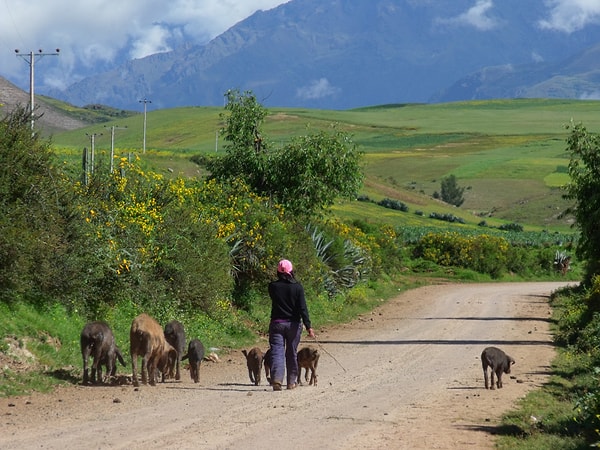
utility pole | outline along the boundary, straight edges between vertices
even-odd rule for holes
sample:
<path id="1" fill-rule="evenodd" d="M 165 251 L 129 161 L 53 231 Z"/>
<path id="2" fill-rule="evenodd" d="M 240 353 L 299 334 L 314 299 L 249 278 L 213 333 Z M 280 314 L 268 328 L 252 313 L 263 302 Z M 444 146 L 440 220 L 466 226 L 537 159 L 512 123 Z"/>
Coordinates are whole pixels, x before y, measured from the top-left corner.
<path id="1" fill-rule="evenodd" d="M 90 134 L 86 133 L 86 134 L 90 139 L 91 152 L 90 161 L 90 173 L 94 174 L 94 169 L 95 141 L 95 137 L 100 135 L 101 137 L 102 133 L 92 133 Z"/>
<path id="2" fill-rule="evenodd" d="M 113 174 L 112 173 L 114 169 L 114 137 L 115 129 L 127 129 L 127 127 L 117 127 L 114 125 L 112 126 L 111 127 L 111 143 L 110 164 L 110 169 L 109 173 Z"/>
<path id="3" fill-rule="evenodd" d="M 139 102 L 144 104 L 144 112 L 143 133 L 143 152 L 145 155 L 146 147 L 146 129 L 147 105 L 148 103 L 152 103 L 151 101 L 145 98 L 143 100 L 139 100 Z"/>
<path id="4" fill-rule="evenodd" d="M 30 103 L 31 125 L 32 134 L 34 130 L 34 123 L 35 119 L 34 110 L 35 105 L 34 92 L 34 74 L 35 58 L 37 57 L 41 59 L 44 56 L 58 56 L 61 49 L 57 48 L 55 52 L 51 53 L 44 53 L 40 48 L 36 54 L 32 50 L 28 55 L 20 54 L 19 49 L 15 49 L 16 56 L 21 57 L 29 64 L 30 70 Z"/>

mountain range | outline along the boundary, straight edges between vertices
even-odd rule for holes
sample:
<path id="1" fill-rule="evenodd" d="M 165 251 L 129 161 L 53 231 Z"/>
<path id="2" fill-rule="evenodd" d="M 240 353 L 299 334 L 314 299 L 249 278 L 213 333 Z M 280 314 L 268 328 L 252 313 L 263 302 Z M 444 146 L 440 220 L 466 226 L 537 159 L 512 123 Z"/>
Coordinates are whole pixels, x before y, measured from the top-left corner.
<path id="1" fill-rule="evenodd" d="M 539 22 L 548 11 L 545 0 L 477 0 L 293 0 L 271 10 L 257 12 L 204 45 L 189 44 L 171 51 L 129 61 L 115 69 L 86 78 L 61 91 L 57 90 L 43 93 L 79 106 L 98 103 L 120 108 L 140 110 L 140 99 L 150 99 L 153 108 L 205 105 L 216 106 L 223 104 L 225 93 L 230 89 L 251 90 L 264 105 L 330 109 L 343 109 L 389 103 L 440 102 L 475 99 L 529 97 L 600 98 L 600 26 L 590 25 L 578 31 L 567 33 L 541 27 Z"/>

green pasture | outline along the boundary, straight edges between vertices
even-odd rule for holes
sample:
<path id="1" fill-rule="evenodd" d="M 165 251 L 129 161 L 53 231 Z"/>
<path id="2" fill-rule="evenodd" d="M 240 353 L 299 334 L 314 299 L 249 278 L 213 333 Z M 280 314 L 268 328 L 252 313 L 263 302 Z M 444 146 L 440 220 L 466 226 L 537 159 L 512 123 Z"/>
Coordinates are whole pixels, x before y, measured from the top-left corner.
<path id="1" fill-rule="evenodd" d="M 219 114 L 222 110 L 218 108 L 198 107 L 165 109 L 147 112 L 146 125 L 146 150 L 160 157 L 165 154 L 160 152 L 175 153 L 179 157 L 187 157 L 191 154 L 215 151 L 215 132 L 221 127 Z M 94 124 L 81 129 L 60 133 L 53 136 L 53 142 L 58 149 L 64 148 L 79 149 L 90 146 L 90 139 L 88 135 L 96 134 L 95 145 L 98 150 L 111 148 L 111 127 L 115 126 L 114 137 L 114 147 L 121 152 L 131 150 L 142 153 L 143 144 L 144 114 L 133 115 L 133 116 Z"/>
<path id="2" fill-rule="evenodd" d="M 289 108 L 271 108 L 263 129 L 264 136 L 272 146 L 282 146 L 293 137 L 335 126 L 350 133 L 364 155 L 365 185 L 361 193 L 375 200 L 390 198 L 405 202 L 414 210 L 434 211 L 449 210 L 471 223 L 478 223 L 482 217 L 489 221 L 517 222 L 537 227 L 569 228 L 569 217 L 561 218 L 560 213 L 569 206 L 562 198 L 561 186 L 568 182 L 567 167 L 570 156 L 565 152 L 567 131 L 564 127 L 572 121 L 584 123 L 593 133 L 600 108 L 600 101 L 520 99 L 429 104 L 385 105 L 342 111 Z M 218 154 L 224 151 L 225 142 L 217 133 L 223 124 L 221 116 L 225 109 L 216 107 L 188 107 L 147 111 L 146 154 L 142 153 L 143 133 L 143 114 L 119 118 L 77 130 L 53 135 L 53 143 L 63 163 L 80 171 L 82 149 L 90 146 L 89 134 L 96 133 L 95 146 L 96 160 L 103 168 L 108 168 L 111 146 L 111 127 L 115 126 L 114 147 L 115 157 L 138 156 L 145 166 L 169 176 L 195 176 L 203 173 L 189 158 L 195 154 Z M 441 179 L 452 174 L 456 176 L 460 187 L 465 187 L 465 201 L 460 209 L 452 208 L 433 200 L 432 195 L 440 189 Z M 342 215 L 367 215 L 371 212 L 362 204 L 343 202 L 334 208 Z"/>

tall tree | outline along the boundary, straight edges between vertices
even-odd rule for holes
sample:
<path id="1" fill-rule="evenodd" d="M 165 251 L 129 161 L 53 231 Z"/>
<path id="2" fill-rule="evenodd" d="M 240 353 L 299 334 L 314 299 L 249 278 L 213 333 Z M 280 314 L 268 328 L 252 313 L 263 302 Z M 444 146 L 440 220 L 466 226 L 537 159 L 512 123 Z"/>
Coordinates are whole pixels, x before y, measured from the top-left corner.
<path id="1" fill-rule="evenodd" d="M 355 197 L 362 182 L 361 153 L 347 133 L 334 129 L 330 131 L 321 131 L 314 134 L 294 138 L 291 143 L 273 154 L 269 168 L 269 183 L 272 196 L 294 214 L 308 216 L 319 214 L 334 203 L 337 197 Z"/>
<path id="2" fill-rule="evenodd" d="M 577 255 L 586 261 L 586 270 L 585 281 L 590 281 L 594 275 L 600 274 L 600 136 L 589 133 L 583 125 L 571 123 L 566 129 L 570 129 L 570 134 L 567 140 L 567 151 L 571 154 L 568 169 L 571 181 L 565 186 L 567 192 L 564 197 L 575 201 L 575 206 L 570 210 L 576 218 L 576 225 L 581 233 L 577 248 Z"/>
<path id="3" fill-rule="evenodd" d="M 304 136 L 296 137 L 286 146 L 276 149 L 267 144 L 261 130 L 262 123 L 267 115 L 267 110 L 259 104 L 251 91 L 241 94 L 237 91 L 229 91 L 227 95 L 228 101 L 226 108 L 225 125 L 222 132 L 227 142 L 226 155 L 210 162 L 208 167 L 213 177 L 218 179 L 239 178 L 249 185 L 256 193 L 269 196 L 277 202 L 285 206 L 287 211 L 297 215 L 308 216 L 319 213 L 332 204 L 336 197 L 355 195 L 362 182 L 361 153 L 348 134 L 333 128 L 329 132 L 322 131 Z"/>
<path id="4" fill-rule="evenodd" d="M 50 150 L 50 143 L 40 140 L 37 133 L 32 133 L 30 126 L 31 114 L 24 108 L 17 108 L 0 120 L 0 299 L 13 300 L 17 297 L 26 298 L 37 298 L 61 289 L 60 284 L 63 279 L 61 270 L 62 258 L 66 245 L 62 231 L 61 202 L 62 198 L 61 177 L 52 165 L 52 154 Z"/>
<path id="5" fill-rule="evenodd" d="M 220 114 L 226 125 L 220 130 L 226 142 L 226 156 L 212 160 L 207 166 L 213 177 L 220 179 L 240 178 L 257 190 L 261 192 L 265 190 L 265 174 L 266 154 L 268 146 L 262 135 L 261 129 L 268 112 L 257 100 L 255 96 L 249 91 L 241 93 L 237 90 L 230 90 L 225 95 L 227 102 L 225 107 L 226 113 Z"/>
<path id="6" fill-rule="evenodd" d="M 463 192 L 464 194 L 464 187 L 459 187 L 455 175 L 451 175 L 447 177 L 442 179 L 441 186 L 441 197 L 444 202 L 451 204 L 458 207 L 461 206 L 464 201 Z"/>

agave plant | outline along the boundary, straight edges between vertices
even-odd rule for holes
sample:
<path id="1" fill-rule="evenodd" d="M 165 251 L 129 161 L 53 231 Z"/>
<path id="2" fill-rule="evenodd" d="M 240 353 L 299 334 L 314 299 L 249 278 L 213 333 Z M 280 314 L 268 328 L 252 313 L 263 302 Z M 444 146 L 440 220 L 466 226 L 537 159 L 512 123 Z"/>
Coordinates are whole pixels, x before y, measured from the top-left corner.
<path id="1" fill-rule="evenodd" d="M 557 271 L 564 275 L 570 269 L 570 265 L 571 257 L 564 252 L 557 250 L 555 254 L 554 261 L 554 265 Z"/>
<path id="2" fill-rule="evenodd" d="M 322 231 L 319 231 L 317 227 L 310 224 L 306 226 L 306 230 L 311 234 L 311 238 L 317 254 L 317 256 L 324 264 L 328 264 L 331 260 L 333 255 L 328 254 L 328 250 L 335 241 L 331 240 L 327 243 Z"/>
<path id="3" fill-rule="evenodd" d="M 363 250 L 356 246 L 349 240 L 345 240 L 343 252 L 341 255 L 332 253 L 332 248 L 333 240 L 327 241 L 322 231 L 319 231 L 317 226 L 307 225 L 306 229 L 310 233 L 317 255 L 322 262 L 329 268 L 329 272 L 324 283 L 326 291 L 332 296 L 336 294 L 340 288 L 350 289 L 356 285 L 367 273 L 366 265 L 367 259 Z M 341 266 L 334 264 L 334 261 L 344 261 Z"/>

